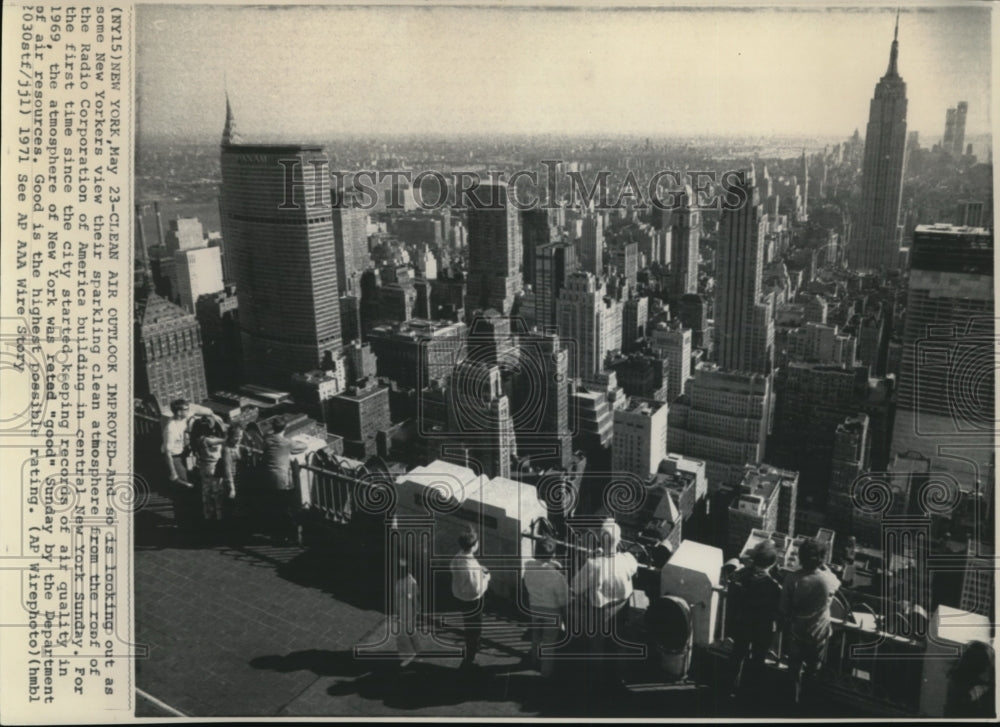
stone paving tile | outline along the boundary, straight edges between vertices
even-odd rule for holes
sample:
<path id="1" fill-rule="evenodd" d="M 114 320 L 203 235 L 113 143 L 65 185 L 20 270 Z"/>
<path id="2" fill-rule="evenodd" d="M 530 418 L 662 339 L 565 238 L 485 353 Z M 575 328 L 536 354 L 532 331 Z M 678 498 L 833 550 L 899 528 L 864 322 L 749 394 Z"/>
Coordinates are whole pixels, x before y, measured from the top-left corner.
<path id="1" fill-rule="evenodd" d="M 519 665 L 528 645 L 524 638 L 525 625 L 488 615 L 478 662 L 482 667 L 470 676 L 459 671 L 460 656 L 446 657 L 423 656 L 403 672 L 397 669 L 393 643 L 386 645 L 390 659 L 356 659 L 353 647 L 376 641 L 386 625 L 381 609 L 364 606 L 364 597 L 339 580 L 352 571 L 328 569 L 325 555 L 259 542 L 246 545 L 191 541 L 169 526 L 169 509 L 157 508 L 160 514 L 142 513 L 135 557 L 136 640 L 149 646 L 149 657 L 136 662 L 136 685 L 146 693 L 191 716 L 383 716 L 494 717 L 585 716 L 598 713 L 593 694 L 570 680 L 549 682 Z M 693 702 L 676 712 L 653 700 L 646 710 L 647 716 L 699 715 Z M 440 625 L 435 629 L 444 644 L 461 645 L 460 631 Z M 631 697 L 625 710 L 620 700 L 607 702 L 611 714 L 631 713 L 642 704 Z M 139 704 L 136 713 L 149 714 L 157 711 L 148 704 Z"/>
<path id="2" fill-rule="evenodd" d="M 318 679 L 314 672 L 297 670 L 274 671 L 265 667 L 269 660 L 282 659 L 289 653 L 323 646 L 333 650 L 347 649 L 384 617 L 381 613 L 338 602 L 321 590 L 292 583 L 279 576 L 275 567 L 292 562 L 303 553 L 297 548 L 262 546 L 222 546 L 186 547 L 170 540 L 176 533 L 161 527 L 159 533 L 145 533 L 135 555 L 135 590 L 137 641 L 149 645 L 149 657 L 137 664 L 137 686 L 163 702 L 193 716 L 249 715 L 272 716 Z M 146 704 L 142 710 L 155 711 Z"/>

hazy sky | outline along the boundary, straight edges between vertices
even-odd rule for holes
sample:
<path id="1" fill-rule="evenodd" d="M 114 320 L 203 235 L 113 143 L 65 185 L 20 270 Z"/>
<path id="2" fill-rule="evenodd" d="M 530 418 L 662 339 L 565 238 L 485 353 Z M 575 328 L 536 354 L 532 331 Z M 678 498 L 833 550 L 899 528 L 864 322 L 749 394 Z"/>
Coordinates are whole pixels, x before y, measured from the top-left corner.
<path id="1" fill-rule="evenodd" d="M 265 141 L 274 136 L 300 135 L 304 140 L 327 139 L 339 132 L 634 133 L 657 135 L 733 134 L 848 135 L 858 126 L 863 134 L 874 85 L 886 70 L 894 23 L 894 8 L 834 9 L 609 10 L 446 7 L 291 7 L 153 6 L 136 9 L 139 138 L 167 133 L 198 139 L 218 138 L 223 127 L 225 76 L 240 132 L 247 141 Z M 990 131 L 991 20 L 989 7 L 941 6 L 902 6 L 899 70 L 908 87 L 908 130 L 918 130 L 925 146 L 942 136 L 946 108 L 963 99 L 969 102 L 968 135 Z"/>

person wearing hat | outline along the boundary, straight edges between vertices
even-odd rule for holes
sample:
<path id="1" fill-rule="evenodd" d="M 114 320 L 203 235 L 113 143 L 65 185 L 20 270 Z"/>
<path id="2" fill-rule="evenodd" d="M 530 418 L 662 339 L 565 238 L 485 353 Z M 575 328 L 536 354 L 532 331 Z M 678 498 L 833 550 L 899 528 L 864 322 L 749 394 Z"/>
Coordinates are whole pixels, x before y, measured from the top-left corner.
<path id="1" fill-rule="evenodd" d="M 731 667 L 732 673 L 731 692 L 734 696 L 739 691 L 745 664 L 749 656 L 751 669 L 747 670 L 747 682 L 753 682 L 752 687 L 757 687 L 763 672 L 765 658 L 773 641 L 781 594 L 781 587 L 770 573 L 777 560 L 777 554 L 774 544 L 769 538 L 757 544 L 749 553 L 749 564 L 735 573 L 730 582 L 726 609 L 733 614 L 732 626 L 733 648 L 731 656 Z"/>
<path id="2" fill-rule="evenodd" d="M 550 654 L 542 653 L 541 647 L 557 643 L 560 639 L 568 597 L 568 581 L 559 562 L 554 560 L 555 544 L 551 539 L 546 538 L 538 542 L 535 551 L 535 559 L 526 562 L 523 580 L 532 620 L 532 643 L 531 660 L 539 665 L 542 676 L 547 677 L 551 676 L 553 668 L 553 660 Z"/>

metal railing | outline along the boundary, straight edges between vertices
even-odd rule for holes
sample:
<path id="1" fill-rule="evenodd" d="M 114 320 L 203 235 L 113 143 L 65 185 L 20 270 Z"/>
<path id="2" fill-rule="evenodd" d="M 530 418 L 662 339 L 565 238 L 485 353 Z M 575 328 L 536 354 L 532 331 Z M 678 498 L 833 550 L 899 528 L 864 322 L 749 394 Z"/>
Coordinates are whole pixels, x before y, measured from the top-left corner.
<path id="1" fill-rule="evenodd" d="M 292 480 L 300 494 L 303 507 L 315 513 L 325 522 L 335 524 L 348 524 L 358 511 L 359 488 L 371 487 L 372 483 L 369 477 L 358 477 L 319 466 L 314 455 L 308 455 L 303 462 L 293 457 L 290 465 Z M 134 414 L 134 434 L 137 463 L 154 481 L 158 479 L 156 475 L 163 470 L 161 447 L 162 437 L 162 422 L 152 412 L 136 410 Z M 237 471 L 237 491 L 259 494 L 261 487 L 255 476 L 261 466 L 263 451 L 257 442 L 250 438 L 240 445 L 241 454 Z"/>
<path id="2" fill-rule="evenodd" d="M 823 687 L 848 700 L 857 699 L 878 703 L 890 709 L 914 715 L 918 713 L 925 646 L 923 642 L 894 635 L 881 629 L 877 620 L 874 627 L 852 622 L 849 609 L 840 609 L 845 617 L 832 617 L 833 631 L 824 668 Z M 292 476 L 302 497 L 303 505 L 325 522 L 338 525 L 350 523 L 355 516 L 368 510 L 358 499 L 370 497 L 360 489 L 376 486 L 369 473 L 351 474 L 345 471 L 334 471 L 317 465 L 313 456 L 303 463 L 292 460 Z M 161 424 L 158 418 L 146 412 L 136 411 L 134 415 L 137 465 L 153 473 L 162 471 L 160 448 Z M 257 487 L 249 481 L 259 468 L 263 453 L 256 445 L 244 443 L 237 479 L 237 489 Z M 719 597 L 715 637 L 710 650 L 725 653 L 730 614 L 727 610 L 727 588 L 717 586 Z M 574 572 L 593 551 L 591 543 L 556 540 L 561 547 L 570 572 Z M 773 668 L 788 669 L 787 639 L 778 628 L 766 663 Z M 554 535 L 532 526 L 532 530 L 521 535 L 529 541 Z"/>
<path id="3" fill-rule="evenodd" d="M 847 609 L 844 618 L 831 616 L 833 631 L 829 644 L 821 680 L 822 688 L 848 701 L 859 700 L 879 706 L 889 712 L 898 711 L 913 715 L 918 714 L 926 643 L 892 634 L 876 626 L 853 622 Z M 715 639 L 711 648 L 717 651 L 725 651 L 730 615 L 727 611 L 727 590 L 723 585 L 715 588 L 719 595 L 718 615 Z M 769 667 L 785 670 L 789 665 L 789 641 L 783 629 L 778 628 L 766 662 Z"/>

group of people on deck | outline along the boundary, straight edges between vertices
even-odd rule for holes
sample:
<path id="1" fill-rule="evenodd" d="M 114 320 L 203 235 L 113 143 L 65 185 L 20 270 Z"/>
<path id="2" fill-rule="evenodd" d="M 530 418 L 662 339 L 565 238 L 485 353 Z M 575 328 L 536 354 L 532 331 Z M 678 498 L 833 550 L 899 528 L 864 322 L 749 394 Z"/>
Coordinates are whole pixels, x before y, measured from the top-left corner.
<path id="1" fill-rule="evenodd" d="M 587 637 L 590 654 L 607 655 L 614 650 L 616 637 L 622 634 L 626 607 L 633 592 L 632 580 L 638 570 L 638 563 L 632 554 L 619 551 L 621 533 L 618 525 L 609 519 L 601 529 L 602 545 L 570 580 L 556 558 L 556 543 L 549 539 L 539 540 L 533 558 L 524 565 L 523 583 L 531 618 L 531 650 L 527 660 L 547 678 L 553 675 L 554 661 L 549 647 L 564 640 L 569 608 L 573 604 L 590 613 L 588 622 L 597 625 Z M 484 605 L 491 578 L 489 570 L 478 561 L 479 539 L 476 531 L 470 527 L 458 537 L 459 550 L 450 562 L 451 593 L 460 606 L 463 624 L 464 650 L 461 666 L 463 670 L 474 668 L 481 641 Z M 419 588 L 405 561 L 401 561 L 402 574 L 394 591 L 395 610 L 393 616 L 398 622 L 399 650 L 402 666 L 410 664 L 419 651 L 419 631 L 417 623 L 419 615 Z M 618 668 L 609 677 L 621 685 Z M 621 660 L 602 660 L 599 665 L 620 664 Z"/>
<path id="2" fill-rule="evenodd" d="M 242 457 L 243 427 L 238 423 L 227 424 L 209 408 L 179 398 L 170 403 L 170 415 L 162 421 L 162 447 L 168 483 L 168 493 L 174 503 L 177 526 L 188 528 L 232 519 L 234 501 L 238 496 L 237 485 Z M 262 490 L 268 501 L 269 510 L 276 515 L 273 522 L 277 540 L 283 543 L 299 542 L 297 512 L 300 507 L 299 494 L 292 479 L 291 457 L 305 450 L 307 446 L 284 437 L 284 420 L 275 419 L 263 441 L 261 460 L 258 472 L 263 475 Z"/>

